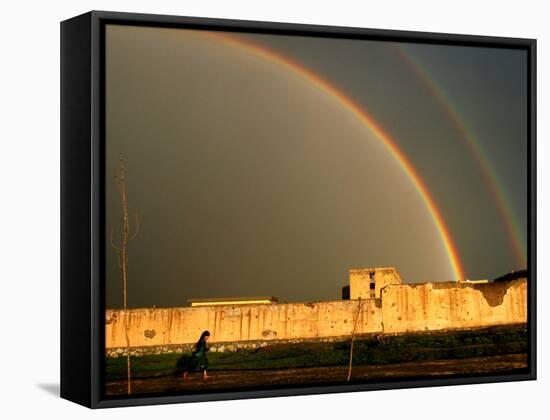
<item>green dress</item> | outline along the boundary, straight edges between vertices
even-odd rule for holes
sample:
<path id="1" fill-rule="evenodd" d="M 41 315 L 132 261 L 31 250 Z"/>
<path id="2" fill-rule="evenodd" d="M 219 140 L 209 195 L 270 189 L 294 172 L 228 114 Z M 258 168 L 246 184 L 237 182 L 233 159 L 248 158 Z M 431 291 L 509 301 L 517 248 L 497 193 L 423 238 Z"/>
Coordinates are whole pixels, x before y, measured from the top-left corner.
<path id="1" fill-rule="evenodd" d="M 206 341 L 201 341 L 193 351 L 189 359 L 188 372 L 192 372 L 198 369 L 203 370 L 203 371 L 208 369 L 208 360 L 206 356 L 208 349 L 206 345 Z"/>

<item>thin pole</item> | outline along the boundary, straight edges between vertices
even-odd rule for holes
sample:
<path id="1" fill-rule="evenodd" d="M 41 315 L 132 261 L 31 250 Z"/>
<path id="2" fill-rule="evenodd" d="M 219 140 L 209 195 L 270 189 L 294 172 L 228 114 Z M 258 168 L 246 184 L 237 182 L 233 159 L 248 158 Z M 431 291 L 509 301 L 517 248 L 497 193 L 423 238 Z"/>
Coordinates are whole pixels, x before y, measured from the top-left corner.
<path id="1" fill-rule="evenodd" d="M 362 301 L 360 297 L 359 296 L 358 303 L 358 308 L 352 332 L 351 344 L 350 351 L 349 364 L 347 380 L 349 382 L 351 378 L 352 371 L 353 355 L 354 343 L 355 339 L 355 335 L 357 324 L 362 307 L 364 302 Z"/>

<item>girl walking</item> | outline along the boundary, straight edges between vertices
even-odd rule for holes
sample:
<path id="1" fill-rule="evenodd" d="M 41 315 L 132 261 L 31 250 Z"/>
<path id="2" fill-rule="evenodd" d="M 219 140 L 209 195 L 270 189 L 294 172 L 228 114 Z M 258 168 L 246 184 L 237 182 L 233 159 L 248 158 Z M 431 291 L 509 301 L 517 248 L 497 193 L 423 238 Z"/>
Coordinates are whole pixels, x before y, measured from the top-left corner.
<path id="1" fill-rule="evenodd" d="M 208 371 L 208 360 L 206 356 L 206 353 L 208 350 L 206 343 L 210 336 L 209 331 L 205 330 L 201 335 L 195 346 L 195 348 L 192 353 L 189 359 L 186 367 L 183 373 L 183 379 L 186 380 L 188 379 L 188 375 L 198 369 L 202 370 L 203 374 L 203 379 L 206 380 L 208 379 L 207 369 Z"/>

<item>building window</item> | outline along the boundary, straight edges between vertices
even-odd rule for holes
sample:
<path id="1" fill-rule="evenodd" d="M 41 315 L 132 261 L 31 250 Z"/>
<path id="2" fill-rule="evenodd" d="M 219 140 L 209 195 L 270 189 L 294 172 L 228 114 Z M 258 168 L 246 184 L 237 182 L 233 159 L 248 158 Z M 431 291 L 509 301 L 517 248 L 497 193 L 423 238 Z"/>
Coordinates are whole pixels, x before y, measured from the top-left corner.
<path id="1" fill-rule="evenodd" d="M 375 290 L 375 273 L 374 271 L 369 273 L 370 283 L 370 298 L 374 298 L 376 297 Z"/>

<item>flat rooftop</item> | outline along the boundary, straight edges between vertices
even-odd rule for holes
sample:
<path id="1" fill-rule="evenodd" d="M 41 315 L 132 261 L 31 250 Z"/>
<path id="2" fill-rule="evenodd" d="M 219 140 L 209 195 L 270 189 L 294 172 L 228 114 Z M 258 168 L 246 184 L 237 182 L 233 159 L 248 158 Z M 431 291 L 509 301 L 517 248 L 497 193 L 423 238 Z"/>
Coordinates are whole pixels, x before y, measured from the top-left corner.
<path id="1" fill-rule="evenodd" d="M 235 297 L 213 298 L 204 298 L 188 299 L 188 301 L 192 307 L 205 306 L 237 305 L 267 304 L 270 304 L 278 302 L 278 298 L 274 296 L 254 296 L 250 297 Z"/>

